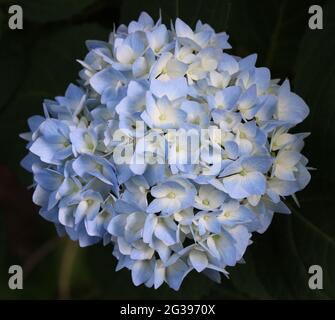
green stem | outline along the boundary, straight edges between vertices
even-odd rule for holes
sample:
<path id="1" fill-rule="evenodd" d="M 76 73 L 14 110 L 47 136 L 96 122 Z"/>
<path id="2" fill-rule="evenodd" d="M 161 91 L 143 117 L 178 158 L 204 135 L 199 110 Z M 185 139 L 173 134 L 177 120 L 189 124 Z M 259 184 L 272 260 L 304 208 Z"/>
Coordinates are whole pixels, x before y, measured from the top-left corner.
<path id="1" fill-rule="evenodd" d="M 297 217 L 303 222 L 310 228 L 322 237 L 333 246 L 335 247 L 335 240 L 316 226 L 302 215 L 301 213 L 294 208 L 293 209 L 292 205 L 286 203 L 290 209 L 295 215 Z"/>
<path id="2" fill-rule="evenodd" d="M 62 299 L 70 299 L 71 293 L 71 279 L 73 267 L 75 259 L 78 249 L 78 245 L 73 242 L 69 240 L 67 240 L 65 246 L 64 254 L 63 255 L 61 261 L 59 276 L 58 289 L 59 287 L 59 298 Z"/>

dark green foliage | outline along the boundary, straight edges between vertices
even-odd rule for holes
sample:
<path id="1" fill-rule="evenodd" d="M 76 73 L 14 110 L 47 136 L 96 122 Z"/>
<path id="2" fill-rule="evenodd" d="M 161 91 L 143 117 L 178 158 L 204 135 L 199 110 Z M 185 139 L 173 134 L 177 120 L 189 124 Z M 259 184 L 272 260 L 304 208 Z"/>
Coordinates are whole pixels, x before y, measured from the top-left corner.
<path id="1" fill-rule="evenodd" d="M 225 299 L 284 299 L 335 298 L 335 184 L 334 155 L 335 127 L 332 122 L 335 118 L 335 1 L 317 1 L 324 7 L 324 31 L 308 30 L 308 6 L 316 3 L 309 1 L 263 0 L 259 1 L 235 0 L 181 0 L 177 1 L 149 0 L 138 1 L 130 0 L 30 0 L 20 1 L 24 10 L 24 30 L 11 31 L 8 27 L 8 6 L 14 1 L 0 0 L 0 143 L 1 147 L 0 176 L 0 298 L 143 298 L 157 299 L 161 298 L 190 299 L 220 298 Z M 185 280 L 180 291 L 176 292 L 165 286 L 156 291 L 142 287 L 134 288 L 128 271 L 114 272 L 116 262 L 112 254 L 112 247 L 95 246 L 83 249 L 65 239 L 58 239 L 52 225 L 38 216 L 38 210 L 30 201 L 31 194 L 26 188 L 30 183 L 31 178 L 18 164 L 25 153 L 24 144 L 18 137 L 19 133 L 27 130 L 26 120 L 30 115 L 42 113 L 42 101 L 64 93 L 68 83 L 76 81 L 80 65 L 74 60 L 85 56 L 84 40 L 89 39 L 106 39 L 114 24 L 127 23 L 145 9 L 157 19 L 160 8 L 164 22 L 179 16 L 193 27 L 197 18 L 210 24 L 218 31 L 224 30 L 229 33 L 233 53 L 243 56 L 256 52 L 259 58 L 258 65 L 268 66 L 275 78 L 289 78 L 295 91 L 305 99 L 312 113 L 299 130 L 313 133 L 306 141 L 305 155 L 310 159 L 310 165 L 318 169 L 312 172 L 312 180 L 307 189 L 297 194 L 302 207 L 294 209 L 292 216 L 276 215 L 272 224 L 266 234 L 253 236 L 254 244 L 248 249 L 245 257 L 246 263 L 230 269 L 230 280 L 224 279 L 221 285 L 213 283 L 203 276 L 193 273 Z M 26 266 L 29 272 L 26 276 L 23 291 L 12 291 L 7 289 L 8 267 L 16 263 Z M 324 273 L 324 290 L 309 290 L 308 285 L 308 267 L 314 264 L 322 265 Z"/>

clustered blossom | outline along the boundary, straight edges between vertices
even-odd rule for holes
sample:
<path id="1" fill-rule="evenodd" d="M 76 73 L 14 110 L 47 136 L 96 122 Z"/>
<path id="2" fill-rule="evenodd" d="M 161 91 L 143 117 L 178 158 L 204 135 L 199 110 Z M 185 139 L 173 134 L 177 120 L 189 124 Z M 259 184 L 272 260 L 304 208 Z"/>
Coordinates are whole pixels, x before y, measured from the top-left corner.
<path id="1" fill-rule="evenodd" d="M 251 243 L 252 232 L 262 233 L 267 229 L 275 212 L 291 213 L 282 200 L 304 188 L 310 180 L 306 159 L 301 153 L 307 133 L 289 133 L 290 129 L 304 120 L 309 111 L 303 100 L 290 90 L 289 81 L 271 80 L 269 69 L 255 66 L 256 54 L 242 58 L 226 53 L 230 47 L 226 32 L 217 33 L 208 25 L 198 21 L 194 31 L 179 18 L 169 31 L 160 19 L 155 23 L 148 14 L 142 13 L 137 21 L 132 21 L 128 26 L 122 25 L 110 35 L 109 41 L 87 41 L 88 53 L 83 61 L 77 85 L 70 84 L 64 96 L 44 101 L 44 116 L 33 116 L 28 121 L 30 132 L 21 135 L 27 141 L 28 154 L 22 161 L 23 167 L 32 172 L 34 177 L 33 202 L 40 206 L 40 215 L 55 224 L 59 234 L 66 234 L 84 247 L 100 242 L 113 245 L 113 254 L 118 260 L 117 270 L 128 267 L 134 284 L 157 288 L 165 282 L 177 291 L 185 276 L 192 270 L 203 273 L 213 280 L 220 282 L 221 273 L 228 276 L 226 268 L 242 261 L 246 249 Z M 183 130 L 192 132 L 192 136 L 202 141 L 190 151 L 175 137 Z M 190 155 L 199 161 L 189 162 Z"/>

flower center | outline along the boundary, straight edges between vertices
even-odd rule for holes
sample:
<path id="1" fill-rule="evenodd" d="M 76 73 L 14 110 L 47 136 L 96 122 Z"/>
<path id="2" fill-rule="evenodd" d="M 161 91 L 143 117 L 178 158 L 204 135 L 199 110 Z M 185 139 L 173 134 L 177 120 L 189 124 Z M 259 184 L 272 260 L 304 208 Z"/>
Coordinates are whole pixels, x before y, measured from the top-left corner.
<path id="1" fill-rule="evenodd" d="M 103 210 L 100 214 L 101 218 L 105 219 L 109 217 L 109 213 L 105 210 Z"/>
<path id="2" fill-rule="evenodd" d="M 210 202 L 206 199 L 202 201 L 202 204 L 206 206 L 208 206 Z"/>
<path id="3" fill-rule="evenodd" d="M 199 125 L 200 123 L 200 117 L 195 117 L 197 118 L 194 118 L 192 122 L 193 122 L 193 124 Z"/>
<path id="4" fill-rule="evenodd" d="M 91 199 L 87 199 L 86 201 L 88 206 L 91 206 L 92 205 L 94 201 Z"/>
<path id="5" fill-rule="evenodd" d="M 175 199 L 176 195 L 174 192 L 169 192 L 167 196 L 167 198 L 171 199 Z"/>
<path id="6" fill-rule="evenodd" d="M 243 169 L 240 173 L 241 176 L 246 176 L 247 174 L 248 173 L 244 170 Z"/>
<path id="7" fill-rule="evenodd" d="M 242 139 L 246 139 L 247 137 L 245 133 L 241 132 L 240 135 L 241 140 Z"/>
<path id="8" fill-rule="evenodd" d="M 234 121 L 233 120 L 231 117 L 227 117 L 226 120 L 227 123 L 230 124 Z"/>
<path id="9" fill-rule="evenodd" d="M 159 120 L 163 121 L 166 120 L 166 115 L 165 114 L 161 114 L 159 117 Z"/>
<path id="10" fill-rule="evenodd" d="M 93 151 L 94 151 L 94 149 L 95 147 L 93 142 L 91 138 L 88 134 L 85 134 L 84 139 L 86 143 L 87 149 Z"/>

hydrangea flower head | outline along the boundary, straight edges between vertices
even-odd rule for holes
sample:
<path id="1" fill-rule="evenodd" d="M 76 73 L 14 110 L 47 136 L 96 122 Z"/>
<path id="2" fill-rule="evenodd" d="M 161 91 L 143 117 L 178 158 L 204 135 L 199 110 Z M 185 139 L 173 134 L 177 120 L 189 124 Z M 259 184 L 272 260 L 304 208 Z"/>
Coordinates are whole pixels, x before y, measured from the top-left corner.
<path id="1" fill-rule="evenodd" d="M 290 133 L 290 129 L 305 119 L 310 111 L 304 101 L 291 91 L 289 81 L 271 80 L 269 69 L 255 66 L 256 54 L 241 58 L 227 53 L 231 47 L 226 32 L 217 33 L 208 25 L 198 21 L 194 30 L 178 18 L 170 30 L 159 20 L 155 23 L 148 14 L 142 13 L 137 21 L 132 21 L 128 26 L 122 25 L 112 33 L 108 42 L 87 40 L 88 54 L 80 63 L 82 67 L 77 84 L 70 84 L 64 96 L 43 102 L 44 116 L 33 116 L 28 121 L 30 132 L 21 136 L 28 141 L 28 154 L 22 161 L 22 166 L 34 174 L 34 187 L 33 202 L 40 206 L 40 215 L 54 223 L 59 234 L 66 234 L 82 246 L 88 246 L 99 242 L 113 246 L 113 254 L 118 261 L 117 269 L 128 268 L 134 284 L 157 288 L 166 283 L 177 291 L 185 277 L 192 270 L 203 273 L 213 280 L 220 282 L 221 275 L 228 276 L 227 267 L 231 267 L 242 261 L 253 232 L 263 233 L 270 224 L 274 213 L 291 213 L 282 199 L 304 188 L 311 178 L 306 166 L 308 161 L 301 153 L 307 133 Z"/>

